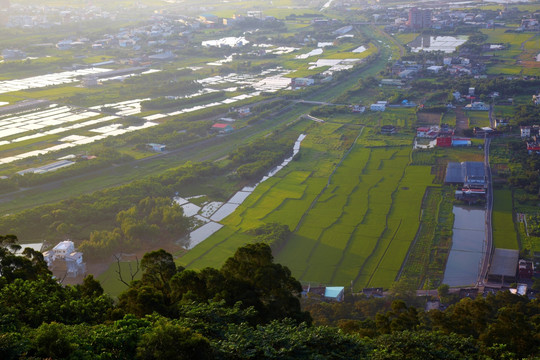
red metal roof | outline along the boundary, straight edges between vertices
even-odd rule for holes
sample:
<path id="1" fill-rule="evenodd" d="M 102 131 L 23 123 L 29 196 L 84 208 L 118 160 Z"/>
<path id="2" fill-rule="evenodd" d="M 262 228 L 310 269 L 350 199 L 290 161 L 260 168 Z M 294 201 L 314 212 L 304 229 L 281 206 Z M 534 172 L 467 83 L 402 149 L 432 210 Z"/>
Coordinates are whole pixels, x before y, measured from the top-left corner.
<path id="1" fill-rule="evenodd" d="M 217 123 L 213 125 L 212 128 L 226 128 L 227 126 L 231 126 L 227 124 Z"/>

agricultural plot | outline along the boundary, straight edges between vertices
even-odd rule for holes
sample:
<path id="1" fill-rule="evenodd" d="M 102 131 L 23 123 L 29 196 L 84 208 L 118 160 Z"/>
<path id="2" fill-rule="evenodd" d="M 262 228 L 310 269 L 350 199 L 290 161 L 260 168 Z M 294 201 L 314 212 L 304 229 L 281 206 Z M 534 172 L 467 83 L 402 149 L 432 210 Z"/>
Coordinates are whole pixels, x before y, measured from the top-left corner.
<path id="1" fill-rule="evenodd" d="M 492 217 L 493 237 L 494 248 L 519 249 L 516 232 L 513 219 L 513 213 L 512 192 L 509 190 L 494 190 L 494 201 Z"/>
<path id="2" fill-rule="evenodd" d="M 438 286 L 443 278 L 446 261 L 451 243 L 451 238 L 453 223 L 452 201 L 453 197 L 453 189 L 444 187 L 437 187 L 431 186 L 427 191 L 422 204 L 421 223 L 418 233 L 416 235 L 415 242 L 411 247 L 402 271 L 399 277 L 409 279 L 415 282 L 417 286 L 430 289 Z"/>
<path id="3" fill-rule="evenodd" d="M 235 212 L 220 222 L 226 226 L 178 260 L 180 264 L 194 268 L 203 268 L 207 266 L 219 267 L 226 258 L 225 254 L 231 254 L 240 246 L 254 239 L 245 232 L 265 223 L 278 222 L 288 225 L 290 229 L 294 230 L 300 221 L 303 213 L 307 211 L 315 199 L 319 195 L 326 185 L 328 178 L 343 155 L 344 147 L 341 139 L 344 132 L 339 124 L 313 124 L 312 128 L 307 131 L 308 136 L 302 143 L 300 161 L 294 160 L 278 174 L 259 185 L 252 194 L 238 208 Z"/>
<path id="4" fill-rule="evenodd" d="M 469 126 L 472 127 L 488 127 L 490 126 L 489 117 L 489 113 L 486 111 L 469 111 L 465 113 L 469 119 Z"/>
<path id="5" fill-rule="evenodd" d="M 338 284 L 347 284 L 354 280 L 355 289 L 367 286 L 388 286 L 393 282 L 399 270 L 418 227 L 420 206 L 425 189 L 432 181 L 429 166 L 408 166 L 410 149 L 398 147 L 390 148 L 367 148 L 361 145 L 357 145 L 337 169 L 329 185 L 321 194 L 317 201 L 304 217 L 293 237 L 277 256 L 277 261 L 287 265 L 299 280 Z"/>
<path id="6" fill-rule="evenodd" d="M 419 112 L 418 112 L 417 115 L 417 124 L 420 125 L 439 125 L 441 122 L 442 114 L 440 113 Z"/>
<path id="7" fill-rule="evenodd" d="M 290 163 L 284 171 L 260 185 L 246 201 L 232 214 L 221 222 L 226 225 L 210 238 L 180 258 L 178 263 L 193 268 L 221 265 L 225 258 L 239 246 L 253 240 L 250 230 L 267 223 L 287 224 L 293 233 L 288 242 L 275 254 L 276 261 L 289 267 L 299 280 L 332 284 L 349 284 L 352 280 L 356 289 L 368 286 L 389 286 L 395 279 L 418 229 L 422 199 L 426 188 L 432 184 L 431 166 L 410 166 L 412 135 L 403 134 L 389 137 L 377 134 L 371 129 L 366 129 L 348 154 L 344 157 L 344 139 L 358 134 L 358 130 L 336 123 L 314 124 L 303 143 L 300 159 Z M 407 111 L 400 109 L 394 115 L 410 115 Z"/>
<path id="8" fill-rule="evenodd" d="M 527 64 L 523 62 L 523 56 L 528 53 L 525 46 L 527 42 L 533 38 L 532 34 L 509 32 L 505 29 L 483 29 L 482 32 L 488 36 L 487 43 L 503 43 L 509 45 L 506 49 L 489 52 L 496 57 L 496 62 L 489 65 L 486 71 L 489 74 L 511 74 L 515 75 L 520 73 L 525 70 L 531 70 Z"/>
<path id="9" fill-rule="evenodd" d="M 452 110 L 448 110 L 450 111 L 445 112 L 442 117 L 441 122 L 442 123 L 450 125 L 451 127 L 455 127 L 456 125 L 456 113 Z"/>

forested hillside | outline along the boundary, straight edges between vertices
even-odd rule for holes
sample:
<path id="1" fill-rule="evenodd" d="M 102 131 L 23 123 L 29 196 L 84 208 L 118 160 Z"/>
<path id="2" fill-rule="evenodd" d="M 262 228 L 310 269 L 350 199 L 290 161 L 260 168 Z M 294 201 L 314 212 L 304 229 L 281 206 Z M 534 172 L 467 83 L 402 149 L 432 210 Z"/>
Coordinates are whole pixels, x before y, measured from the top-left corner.
<path id="1" fill-rule="evenodd" d="M 251 244 L 241 248 L 219 269 L 189 270 L 176 266 L 171 255 L 162 250 L 147 253 L 141 261 L 142 279 L 131 282 L 129 288 L 116 300 L 104 294 L 99 282 L 88 276 L 80 286 L 62 286 L 51 275 L 40 253 L 26 248 L 22 256 L 15 256 L 12 251 L 20 249 L 15 236 L 1 236 L 0 244 L 0 359 L 326 359 L 494 359 L 533 358 L 538 355 L 540 303 L 521 296 L 503 293 L 483 299 L 462 301 L 444 311 L 423 312 L 395 298 L 388 310 L 373 314 L 348 303 L 311 305 L 310 309 L 317 312 L 326 311 L 340 326 L 315 326 L 311 315 L 301 309 L 299 298 L 302 287 L 292 276 L 288 268 L 273 262 L 270 247 L 264 243 Z M 367 307 L 385 309 L 376 302 L 389 302 L 385 299 L 362 302 Z"/>

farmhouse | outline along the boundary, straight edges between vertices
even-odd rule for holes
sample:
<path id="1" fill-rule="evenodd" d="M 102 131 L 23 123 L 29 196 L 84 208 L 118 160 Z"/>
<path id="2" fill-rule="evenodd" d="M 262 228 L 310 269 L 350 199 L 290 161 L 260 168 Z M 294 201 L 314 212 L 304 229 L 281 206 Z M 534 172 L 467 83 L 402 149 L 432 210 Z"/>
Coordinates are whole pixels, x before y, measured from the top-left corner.
<path id="1" fill-rule="evenodd" d="M 86 272 L 86 265 L 83 261 L 83 253 L 75 251 L 74 242 L 67 240 L 59 243 L 50 251 L 43 252 L 43 255 L 49 269 L 54 272 L 64 274 L 70 277 L 75 277 L 82 275 Z"/>
<path id="2" fill-rule="evenodd" d="M 365 112 L 365 107 L 360 105 L 351 105 L 350 107 L 352 112 L 355 113 L 361 113 Z"/>
<path id="3" fill-rule="evenodd" d="M 527 150 L 529 155 L 534 153 L 539 154 L 540 154 L 540 145 L 537 141 L 533 141 L 531 142 L 527 142 Z"/>
<path id="4" fill-rule="evenodd" d="M 241 107 L 243 108 L 238 108 L 236 111 L 241 117 L 245 117 L 251 114 L 251 109 L 248 107 Z"/>
<path id="5" fill-rule="evenodd" d="M 212 130 L 217 131 L 220 133 L 229 133 L 234 131 L 234 127 L 233 127 L 229 124 L 217 123 L 212 126 Z"/>
<path id="6" fill-rule="evenodd" d="M 531 136 L 531 127 L 529 126 L 521 126 L 520 128 L 521 134 L 521 138 L 527 138 Z"/>
<path id="7" fill-rule="evenodd" d="M 534 266 L 532 261 L 524 260 L 525 259 L 520 259 L 518 265 L 518 274 L 520 279 L 530 279 L 533 277 L 534 273 Z"/>
<path id="8" fill-rule="evenodd" d="M 487 111 L 489 110 L 489 106 L 482 102 L 473 102 L 473 103 L 466 105 L 465 108 L 466 110 L 477 111 Z"/>
<path id="9" fill-rule="evenodd" d="M 294 78 L 292 79 L 291 80 L 291 88 L 306 87 L 314 84 L 314 79 L 310 78 Z"/>
<path id="10" fill-rule="evenodd" d="M 416 136 L 422 138 L 436 138 L 439 133 L 439 127 L 435 126 L 430 126 L 432 127 L 423 126 L 425 127 L 421 127 L 417 128 L 417 132 Z"/>
<path id="11" fill-rule="evenodd" d="M 495 128 L 503 127 L 504 126 L 508 126 L 509 124 L 509 120 L 507 119 L 495 119 Z"/>
<path id="12" fill-rule="evenodd" d="M 538 136 L 540 131 L 540 126 L 538 125 L 534 125 L 532 126 L 521 126 L 520 129 L 521 133 L 521 137 L 522 139 L 532 137 Z"/>

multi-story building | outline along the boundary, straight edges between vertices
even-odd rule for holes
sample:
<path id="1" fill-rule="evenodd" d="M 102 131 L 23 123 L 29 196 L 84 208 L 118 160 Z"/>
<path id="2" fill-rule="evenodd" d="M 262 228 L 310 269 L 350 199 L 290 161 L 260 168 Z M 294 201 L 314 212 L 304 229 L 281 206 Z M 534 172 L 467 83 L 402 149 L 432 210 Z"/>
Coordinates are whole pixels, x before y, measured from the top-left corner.
<path id="1" fill-rule="evenodd" d="M 429 28 L 431 25 L 431 19 L 432 15 L 431 10 L 425 9 L 419 9 L 414 7 L 410 9 L 409 8 L 409 12 L 407 25 L 414 29 L 418 29 Z"/>

